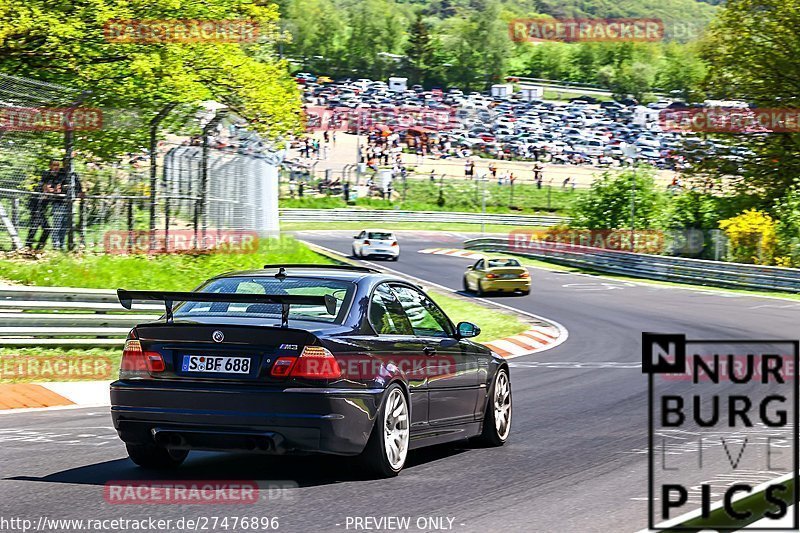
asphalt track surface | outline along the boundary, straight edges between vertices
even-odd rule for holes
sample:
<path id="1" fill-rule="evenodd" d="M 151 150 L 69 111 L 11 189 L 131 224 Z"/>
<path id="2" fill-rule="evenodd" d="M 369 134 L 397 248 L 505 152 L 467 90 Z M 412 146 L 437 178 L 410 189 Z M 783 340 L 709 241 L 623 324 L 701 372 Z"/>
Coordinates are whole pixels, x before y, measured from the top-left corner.
<path id="1" fill-rule="evenodd" d="M 406 469 L 394 480 L 364 480 L 347 459 L 316 457 L 266 457 L 204 453 L 193 453 L 181 469 L 159 477 L 164 480 L 258 480 L 287 488 L 266 494 L 257 505 L 110 505 L 104 498 L 104 485 L 112 480 L 154 479 L 127 460 L 123 445 L 117 440 L 106 409 L 83 409 L 0 415 L 0 518 L 92 518 L 155 518 L 168 519 L 235 516 L 280 516 L 280 531 L 363 531 L 352 526 L 354 517 L 411 516 L 411 531 L 438 531 L 435 525 L 416 522 L 427 517 L 444 517 L 445 530 L 471 532 L 627 532 L 646 528 L 647 466 L 647 382 L 640 369 L 642 331 L 684 333 L 690 338 L 798 338 L 800 302 L 629 283 L 549 269 L 531 269 L 534 290 L 529 297 L 494 297 L 490 299 L 558 321 L 569 330 L 569 340 L 554 349 L 513 360 L 511 371 L 514 406 L 511 440 L 503 448 L 479 449 L 464 445 L 447 445 L 411 452 Z M 472 260 L 415 253 L 423 248 L 459 246 L 459 235 L 400 231 L 402 258 L 385 266 L 452 289 L 460 289 L 463 270 Z M 352 232 L 303 232 L 302 239 L 349 254 Z M 752 476 L 770 479 L 770 473 L 754 469 Z"/>

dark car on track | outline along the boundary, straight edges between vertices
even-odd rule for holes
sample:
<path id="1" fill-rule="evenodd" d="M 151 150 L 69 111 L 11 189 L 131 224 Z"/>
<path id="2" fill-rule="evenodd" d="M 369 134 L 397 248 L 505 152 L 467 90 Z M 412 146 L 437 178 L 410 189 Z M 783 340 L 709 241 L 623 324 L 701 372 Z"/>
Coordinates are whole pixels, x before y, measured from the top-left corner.
<path id="1" fill-rule="evenodd" d="M 192 449 L 264 453 L 321 453 L 356 456 L 373 475 L 394 476 L 403 468 L 409 449 L 470 438 L 498 447 L 508 439 L 511 420 L 511 391 L 507 361 L 487 348 L 467 339 L 480 333 L 479 327 L 466 321 L 455 325 L 416 284 L 360 266 L 268 265 L 262 270 L 229 273 L 210 279 L 193 292 L 117 291 L 121 303 L 129 309 L 133 300 L 163 300 L 167 313 L 156 321 L 135 326 L 125 343 L 119 379 L 111 384 L 111 412 L 115 428 L 126 445 L 130 458 L 141 467 L 164 468 L 180 465 Z"/>

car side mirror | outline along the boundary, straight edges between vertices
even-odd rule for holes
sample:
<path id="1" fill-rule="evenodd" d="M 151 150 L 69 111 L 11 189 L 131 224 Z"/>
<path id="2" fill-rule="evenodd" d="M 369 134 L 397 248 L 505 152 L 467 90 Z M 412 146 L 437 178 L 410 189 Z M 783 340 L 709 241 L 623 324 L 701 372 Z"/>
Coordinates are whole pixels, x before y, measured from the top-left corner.
<path id="1" fill-rule="evenodd" d="M 476 325 L 470 322 L 462 321 L 457 324 L 457 332 L 459 338 L 469 338 L 479 336 L 482 330 Z"/>
<path id="2" fill-rule="evenodd" d="M 467 270 L 474 270 L 475 266 L 474 268 L 474 265 L 469 265 L 467 268 Z"/>
<path id="3" fill-rule="evenodd" d="M 359 235 L 355 235 L 354 234 L 353 239 L 359 239 Z"/>

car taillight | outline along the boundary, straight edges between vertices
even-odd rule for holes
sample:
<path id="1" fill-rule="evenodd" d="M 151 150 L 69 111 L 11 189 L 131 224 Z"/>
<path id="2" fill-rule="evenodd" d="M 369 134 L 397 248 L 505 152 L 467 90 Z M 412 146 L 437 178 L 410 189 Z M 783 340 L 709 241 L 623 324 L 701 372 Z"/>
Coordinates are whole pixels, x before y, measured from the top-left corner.
<path id="1" fill-rule="evenodd" d="M 147 352 L 143 351 L 139 340 L 134 338 L 129 338 L 125 343 L 120 366 L 119 379 L 126 379 L 140 377 L 147 377 L 151 374 L 165 371 L 165 362 L 162 355 L 157 352 Z"/>
<path id="2" fill-rule="evenodd" d="M 525 272 L 519 275 L 520 278 L 529 278 L 530 276 L 531 275 L 527 272 Z"/>
<path id="3" fill-rule="evenodd" d="M 399 244 L 395 241 L 393 242 L 392 242 L 391 246 L 393 247 L 397 247 L 398 245 Z"/>
<path id="4" fill-rule="evenodd" d="M 370 245 L 370 241 L 369 240 L 365 240 L 363 244 L 363 245 L 368 246 Z"/>
<path id="5" fill-rule="evenodd" d="M 487 275 L 486 273 L 486 278 L 489 279 L 494 279 L 498 277 L 496 274 L 488 273 Z"/>
<path id="6" fill-rule="evenodd" d="M 333 354 L 325 348 L 320 346 L 305 346 L 300 356 L 296 358 L 292 357 L 281 357 L 276 360 L 270 372 L 273 377 L 289 377 L 311 379 L 335 379 L 341 377 L 342 373 L 339 365 Z"/>

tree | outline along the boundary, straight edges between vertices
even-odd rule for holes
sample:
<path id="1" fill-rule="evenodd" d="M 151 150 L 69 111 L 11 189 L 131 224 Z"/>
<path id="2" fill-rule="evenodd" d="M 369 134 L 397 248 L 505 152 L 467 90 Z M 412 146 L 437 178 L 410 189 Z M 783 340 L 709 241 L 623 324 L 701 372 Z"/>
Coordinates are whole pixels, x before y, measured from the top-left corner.
<path id="1" fill-rule="evenodd" d="M 576 200 L 572 214 L 572 225 L 577 228 L 596 229 L 626 229 L 631 227 L 631 197 L 635 197 L 635 229 L 655 229 L 663 226 L 664 200 L 663 194 L 657 191 L 652 170 L 647 168 L 627 169 L 617 175 L 606 171 L 592 184 L 589 194 L 582 195 Z"/>
<path id="2" fill-rule="evenodd" d="M 167 0 L 0 0 L 0 69 L 5 73 L 29 77 L 91 92 L 84 105 L 113 110 L 135 111 L 143 118 L 136 127 L 121 127 L 112 121 L 96 132 L 82 132 L 76 135 L 76 148 L 84 154 L 111 159 L 124 152 L 136 152 L 147 146 L 148 122 L 167 102 L 191 103 L 213 99 L 229 106 L 249 121 L 255 129 L 267 135 L 276 136 L 299 129 L 299 93 L 284 64 L 275 58 L 274 45 L 278 16 L 276 6 L 247 1 L 207 0 L 203 2 Z M 260 38 L 254 43 L 156 42 L 120 43 L 106 37 L 103 26 L 114 20 L 200 19 L 205 20 L 243 19 L 258 24 Z"/>
<path id="3" fill-rule="evenodd" d="M 410 76 L 413 84 L 423 84 L 427 79 L 427 74 L 429 69 L 433 66 L 435 49 L 433 40 L 430 33 L 430 26 L 424 20 L 422 13 L 418 13 L 410 28 L 406 48 L 406 54 L 410 68 Z"/>
<path id="4" fill-rule="evenodd" d="M 800 11 L 797 0 L 731 0 L 725 3 L 702 45 L 701 55 L 712 68 L 708 70 L 705 87 L 710 97 L 744 99 L 760 108 L 800 108 L 800 64 L 796 61 L 800 48 Z M 738 142 L 753 151 L 753 156 L 746 158 L 736 173 L 742 178 L 737 182 L 743 191 L 756 193 L 762 196 L 766 208 L 775 199 L 781 197 L 800 175 L 800 133 L 772 133 L 758 136 L 740 136 Z M 697 171 L 715 175 L 721 175 L 714 160 L 698 165 Z"/>
<path id="5" fill-rule="evenodd" d="M 776 222 L 777 254 L 781 257 L 779 262 L 785 266 L 800 266 L 800 184 L 796 184 L 788 190 L 784 196 L 777 200 L 773 209 Z"/>
<path id="6" fill-rule="evenodd" d="M 466 14 L 449 19 L 444 26 L 445 32 L 442 45 L 446 48 L 445 54 L 450 65 L 450 83 L 469 89 L 479 88 L 484 89 L 504 78 L 506 71 L 507 57 L 511 47 L 511 43 L 506 24 L 500 17 L 500 7 L 496 0 L 476 0 L 474 9 Z"/>

